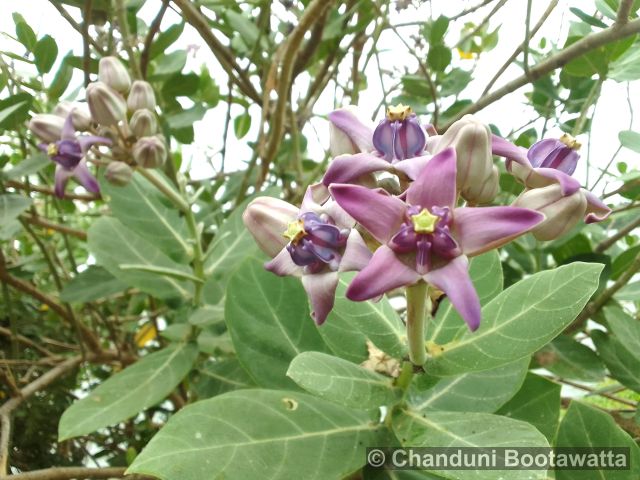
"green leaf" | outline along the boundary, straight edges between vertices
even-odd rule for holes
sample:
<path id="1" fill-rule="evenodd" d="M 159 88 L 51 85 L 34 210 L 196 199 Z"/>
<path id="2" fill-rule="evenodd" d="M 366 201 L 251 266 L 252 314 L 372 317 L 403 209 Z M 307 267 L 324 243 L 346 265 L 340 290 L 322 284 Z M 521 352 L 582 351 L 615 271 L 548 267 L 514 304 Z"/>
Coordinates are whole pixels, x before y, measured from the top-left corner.
<path id="1" fill-rule="evenodd" d="M 171 26 L 157 36 L 150 49 L 149 59 L 152 60 L 161 54 L 165 52 L 168 47 L 178 40 L 184 29 L 184 23 L 171 25 Z"/>
<path id="2" fill-rule="evenodd" d="M 628 284 L 624 287 L 619 290 L 614 296 L 619 300 L 623 300 L 637 302 L 640 298 L 640 281 L 636 281 Z"/>
<path id="3" fill-rule="evenodd" d="M 450 48 L 445 45 L 441 44 L 432 44 L 430 46 L 427 58 L 427 62 L 433 70 L 443 72 L 450 63 L 452 58 L 452 53 Z"/>
<path id="4" fill-rule="evenodd" d="M 560 335 L 536 353 L 535 357 L 540 366 L 548 370 L 557 376 L 564 379 L 570 379 L 589 382 L 596 382 L 603 381 L 606 374 L 604 367 L 601 360 L 593 350 L 586 346 L 565 335 Z"/>
<path id="5" fill-rule="evenodd" d="M 136 287 L 143 291 L 160 298 L 187 298 L 192 295 L 193 287 L 192 283 L 157 274 L 133 270 L 124 270 L 120 268 L 120 264 L 140 264 L 182 271 L 187 274 L 191 274 L 191 269 L 185 265 L 179 264 L 172 260 L 156 247 L 126 227 L 115 218 L 103 217 L 94 223 L 88 231 L 88 243 L 90 251 L 95 255 L 98 264 L 104 267 L 115 277 L 127 285 Z"/>
<path id="6" fill-rule="evenodd" d="M 635 132 L 630 130 L 620 131 L 618 135 L 619 140 L 622 145 L 623 146 L 637 153 L 640 153 L 640 133 Z"/>
<path id="7" fill-rule="evenodd" d="M 177 73 L 166 80 L 162 87 L 162 93 L 165 98 L 174 98 L 180 96 L 190 96 L 194 94 L 198 91 L 200 80 L 199 76 L 194 73 L 183 74 L 181 73 Z"/>
<path id="8" fill-rule="evenodd" d="M 214 361 L 210 360 L 197 370 L 193 380 L 192 384 L 199 398 L 208 398 L 234 390 L 250 388 L 255 387 L 255 384 L 236 358 L 230 358 L 219 361 Z"/>
<path id="9" fill-rule="evenodd" d="M 260 31 L 255 23 L 251 21 L 248 17 L 231 9 L 225 9 L 224 13 L 224 17 L 231 28 L 240 35 L 246 45 L 251 46 L 255 45 L 257 43 L 260 36 Z"/>
<path id="10" fill-rule="evenodd" d="M 618 447 L 626 447 L 630 449 L 630 455 L 629 459 L 631 470 L 556 470 L 556 480 L 627 480 L 640 477 L 640 450 L 637 445 L 628 434 L 619 428 L 611 416 L 604 412 L 576 401 L 572 401 L 560 425 L 557 440 L 557 447 L 595 448 Z"/>
<path id="11" fill-rule="evenodd" d="M 10 106 L 1 110 L 0 113 L 0 125 L 13 115 L 15 114 L 15 112 L 21 109 L 25 106 L 27 102 L 25 101 L 18 103 Z"/>
<path id="12" fill-rule="evenodd" d="M 435 410 L 446 411 L 494 412 L 508 401 L 521 387 L 527 373 L 530 358 L 523 358 L 515 362 L 492 369 L 479 372 L 472 372 L 450 377 L 434 377 L 427 374 L 419 376 L 412 384 L 409 391 L 409 402 L 414 410 L 424 411 Z"/>
<path id="13" fill-rule="evenodd" d="M 166 118 L 167 123 L 172 130 L 177 130 L 185 128 L 192 127 L 194 122 L 202 120 L 207 111 L 206 107 L 200 104 L 197 104 L 189 109 L 167 115 Z"/>
<path id="14" fill-rule="evenodd" d="M 640 79 L 640 50 L 637 45 L 628 50 L 617 59 L 610 64 L 610 67 L 608 77 L 619 82 L 633 81 L 634 80 Z"/>
<path id="15" fill-rule="evenodd" d="M 22 15 L 16 12 L 15 11 L 12 15 L 15 25 L 16 35 L 18 39 L 29 51 L 33 51 L 36 45 L 37 41 L 36 35 L 33 30 L 28 24 Z"/>
<path id="16" fill-rule="evenodd" d="M 258 385 L 270 388 L 290 388 L 295 385 L 286 375 L 289 364 L 294 357 L 304 351 L 326 351 L 327 349 L 316 329 L 309 313 L 307 298 L 299 279 L 291 277 L 278 277 L 264 269 L 263 262 L 255 258 L 247 258 L 232 276 L 228 283 L 225 306 L 225 319 L 240 362 Z"/>
<path id="17" fill-rule="evenodd" d="M 575 319 L 598 286 L 599 275 L 603 265 L 577 262 L 556 269 L 537 273 L 502 292 L 483 308 L 481 325 L 476 332 L 467 332 L 457 340 L 442 346 L 442 352 L 429 359 L 425 369 L 435 375 L 441 376 L 452 375 L 469 371 L 479 371 L 499 366 L 530 355 L 556 336 Z"/>
<path id="18" fill-rule="evenodd" d="M 598 330 L 590 331 L 590 336 L 596 347 L 598 353 L 606 365 L 612 377 L 627 387 L 637 392 L 640 392 L 640 359 L 635 352 L 633 353 L 627 350 L 623 345 L 619 339 L 612 335 L 608 335 L 603 332 Z"/>
<path id="19" fill-rule="evenodd" d="M 160 56 L 153 62 L 155 65 L 152 76 L 149 77 L 153 80 L 157 80 L 167 76 L 173 75 L 180 72 L 186 66 L 187 54 L 185 50 L 179 50 L 168 54 L 164 54 Z"/>
<path id="20" fill-rule="evenodd" d="M 126 285 L 115 277 L 102 267 L 91 265 L 84 271 L 77 275 L 65 285 L 60 295 L 60 299 L 65 302 L 76 303 L 90 302 L 96 300 L 121 292 L 126 289 Z"/>
<path id="21" fill-rule="evenodd" d="M 33 201 L 30 198 L 15 194 L 0 194 L 0 225 L 2 225 L 18 218 L 18 216 L 30 207 Z"/>
<path id="22" fill-rule="evenodd" d="M 473 258 L 470 263 L 469 273 L 482 305 L 487 303 L 503 290 L 503 276 L 499 253 L 495 250 Z M 439 306 L 435 318 L 427 324 L 427 339 L 438 344 L 444 344 L 462 336 L 467 332 L 468 328 L 462 318 L 446 298 Z"/>
<path id="23" fill-rule="evenodd" d="M 176 261 L 183 262 L 190 258 L 193 253 L 193 248 L 188 242 L 189 235 L 186 223 L 177 210 L 170 207 L 166 200 L 150 182 L 136 172 L 128 185 L 123 187 L 114 185 L 106 181 L 103 176 L 100 180 L 101 189 L 108 201 L 113 215 L 124 225 L 155 246 Z"/>
<path id="24" fill-rule="evenodd" d="M 433 412 L 421 413 L 404 409 L 396 412 L 392 419 L 393 430 L 403 446 L 423 447 L 549 447 L 545 437 L 530 424 L 501 416 L 484 413 L 464 412 Z M 544 470 L 498 471 L 455 470 L 439 471 L 434 469 L 433 473 L 458 480 L 534 480 L 547 478 Z"/>
<path id="25" fill-rule="evenodd" d="M 205 305 L 199 308 L 190 316 L 188 320 L 191 325 L 200 326 L 204 326 L 213 325 L 224 322 L 224 305 Z"/>
<path id="26" fill-rule="evenodd" d="M 568 9 L 579 18 L 590 25 L 602 28 L 607 28 L 607 24 L 596 18 L 586 13 L 578 8 L 573 7 Z"/>
<path id="27" fill-rule="evenodd" d="M 54 64 L 58 54 L 58 48 L 54 39 L 48 35 L 44 35 L 36 44 L 34 50 L 35 63 L 39 73 L 44 74 L 50 71 Z"/>
<path id="28" fill-rule="evenodd" d="M 9 180 L 15 180 L 38 172 L 45 167 L 52 163 L 48 156 L 41 152 L 37 152 L 22 161 L 9 170 L 0 172 L 3 177 Z"/>
<path id="29" fill-rule="evenodd" d="M 189 405 L 174 415 L 138 456 L 126 472 L 152 475 L 162 479 L 201 480 L 205 478 L 290 480 L 296 478 L 310 478 L 310 471 L 316 478 L 340 480 L 365 464 L 365 448 L 369 445 L 377 445 L 380 424 L 373 422 L 365 412 L 349 409 L 305 394 L 282 391 L 254 390 L 239 390 Z"/>
<path id="30" fill-rule="evenodd" d="M 49 85 L 48 92 L 49 99 L 59 99 L 69 86 L 73 73 L 73 68 L 69 63 L 69 58 L 73 55 L 70 51 L 62 61 L 58 70 L 52 81 Z"/>
<path id="31" fill-rule="evenodd" d="M 62 415 L 59 426 L 59 441 L 90 433 L 100 428 L 112 425 L 125 420 L 165 399 L 187 374 L 191 368 L 197 356 L 197 348 L 189 344 L 179 344 L 148 355 L 102 383 L 86 397 L 74 403 Z"/>
<path id="32" fill-rule="evenodd" d="M 33 102 L 33 96 L 27 93 L 18 93 L 7 98 L 0 100 L 0 112 L 2 112 L 0 120 L 0 131 L 7 129 L 16 129 L 23 122 L 29 118 L 29 111 Z M 21 106 L 18 108 L 13 108 L 17 105 Z"/>
<path id="33" fill-rule="evenodd" d="M 634 353 L 640 359 L 640 322 L 627 314 L 619 307 L 615 306 L 608 306 L 604 308 L 604 313 L 610 329 L 629 352 Z"/>
<path id="34" fill-rule="evenodd" d="M 429 39 L 430 44 L 444 43 L 443 38 L 448 28 L 450 21 L 446 16 L 442 15 L 435 20 L 431 26 L 430 32 Z"/>
<path id="35" fill-rule="evenodd" d="M 497 413 L 504 416 L 527 422 L 537 428 L 550 442 L 554 439 L 558 425 L 561 399 L 561 386 L 542 377 L 532 374 L 528 374 L 521 388 L 512 399 L 503 406 Z"/>
<path id="36" fill-rule="evenodd" d="M 346 290 L 355 273 L 345 273 L 340 275 L 339 283 L 337 288 L 334 307 L 327 320 L 318 330 L 326 343 L 333 352 L 340 357 L 356 363 L 360 363 L 368 358 L 366 340 L 370 340 L 375 346 L 393 357 L 401 358 L 407 353 L 406 338 L 406 330 L 402 321 L 387 299 L 383 298 L 378 302 L 354 302 L 346 298 Z"/>
<path id="37" fill-rule="evenodd" d="M 248 132 L 250 128 L 251 124 L 251 117 L 247 111 L 234 119 L 234 131 L 237 138 L 240 139 L 244 137 Z"/>
<path id="38" fill-rule="evenodd" d="M 303 352 L 294 358 L 289 367 L 287 375 L 308 392 L 325 399 L 350 407 L 362 409 L 370 409 L 377 408 L 383 405 L 391 405 L 398 401 L 401 396 L 401 391 L 392 385 L 392 379 L 371 371 L 340 358 L 320 352 Z"/>

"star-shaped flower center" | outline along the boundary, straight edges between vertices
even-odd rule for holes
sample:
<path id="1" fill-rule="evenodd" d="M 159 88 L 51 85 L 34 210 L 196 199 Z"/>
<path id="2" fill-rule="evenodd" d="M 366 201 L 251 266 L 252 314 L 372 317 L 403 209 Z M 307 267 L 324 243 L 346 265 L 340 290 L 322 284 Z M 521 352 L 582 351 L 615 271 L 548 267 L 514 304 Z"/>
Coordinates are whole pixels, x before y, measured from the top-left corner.
<path id="1" fill-rule="evenodd" d="M 415 215 L 411 215 L 411 219 L 414 227 L 414 231 L 419 234 L 429 234 L 434 232 L 436 225 L 441 218 L 432 214 L 426 208 L 421 210 L 421 212 Z"/>
<path id="2" fill-rule="evenodd" d="M 58 154 L 58 147 L 56 143 L 50 143 L 47 147 L 47 154 L 52 157 Z"/>
<path id="3" fill-rule="evenodd" d="M 570 135 L 565 133 L 560 137 L 559 141 L 563 143 L 568 147 L 574 150 L 579 150 L 582 146 L 580 142 L 577 141 L 574 137 Z"/>
<path id="4" fill-rule="evenodd" d="M 304 237 L 307 233 L 304 228 L 304 221 L 299 219 L 291 222 L 288 224 L 287 228 L 283 234 L 284 237 L 288 239 L 295 245 L 300 239 Z"/>
<path id="5" fill-rule="evenodd" d="M 387 112 L 387 119 L 390 121 L 402 121 L 406 119 L 412 112 L 412 107 L 401 104 L 396 105 L 388 107 Z"/>

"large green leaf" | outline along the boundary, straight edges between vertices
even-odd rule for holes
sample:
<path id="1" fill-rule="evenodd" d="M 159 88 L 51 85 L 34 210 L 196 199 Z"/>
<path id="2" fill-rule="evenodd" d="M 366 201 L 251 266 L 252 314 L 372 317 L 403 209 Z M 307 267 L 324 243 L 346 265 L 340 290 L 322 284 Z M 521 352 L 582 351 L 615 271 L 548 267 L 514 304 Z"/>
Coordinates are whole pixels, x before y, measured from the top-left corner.
<path id="1" fill-rule="evenodd" d="M 190 370 L 197 356 L 197 348 L 190 344 L 178 344 L 146 356 L 101 384 L 86 397 L 74 403 L 63 413 L 59 426 L 59 439 L 63 440 L 73 437 L 87 434 L 103 427 L 112 425 L 127 419 L 145 409 L 158 403 L 168 396 Z"/>
<path id="2" fill-rule="evenodd" d="M 365 464 L 365 446 L 378 444 L 377 436 L 382 427 L 371 420 L 366 412 L 346 408 L 305 394 L 283 391 L 255 390 L 240 390 L 195 403 L 178 412 L 149 443 L 126 472 L 152 475 L 163 480 L 187 480 L 218 479 L 248 480 L 253 479 L 276 480 L 305 479 L 340 480 Z"/>
<path id="3" fill-rule="evenodd" d="M 500 416 L 484 413 L 462 412 L 429 412 L 421 413 L 405 409 L 395 413 L 392 420 L 394 432 L 404 446 L 419 447 L 549 447 L 545 437 L 528 423 Z M 446 478 L 461 480 L 533 480 L 546 478 L 546 472 L 542 470 L 521 470 L 517 471 L 487 470 L 480 471 L 472 470 L 450 470 L 442 471 L 434 470 L 434 472 Z"/>
<path id="4" fill-rule="evenodd" d="M 612 417 L 604 412 L 573 400 L 562 421 L 558 433 L 556 445 L 560 447 L 566 447 L 587 448 L 626 447 L 630 449 L 630 470 L 560 470 L 556 472 L 556 480 L 628 480 L 640 478 L 640 450 L 637 445 L 629 435 L 618 427 Z"/>
<path id="5" fill-rule="evenodd" d="M 640 79 L 640 50 L 637 45 L 631 48 L 609 65 L 610 69 L 609 70 L 608 77 L 619 82 L 633 81 L 634 80 Z"/>
<path id="6" fill-rule="evenodd" d="M 509 400 L 521 387 L 526 375 L 530 359 L 526 357 L 515 362 L 492 369 L 478 372 L 471 372 L 449 377 L 436 377 L 426 374 L 413 381 L 409 393 L 409 401 L 413 409 L 422 411 L 433 410 L 449 411 L 494 412 Z"/>
<path id="7" fill-rule="evenodd" d="M 129 184 L 123 187 L 116 186 L 102 179 L 101 184 L 102 191 L 108 198 L 112 213 L 124 225 L 158 248 L 176 261 L 184 261 L 192 256 L 193 248 L 188 242 L 189 235 L 186 223 L 176 210 L 164 203 L 163 199 L 156 189 L 143 177 L 139 173 L 135 173 Z"/>
<path id="8" fill-rule="evenodd" d="M 257 385 L 272 388 L 292 388 L 296 384 L 285 376 L 291 360 L 303 351 L 326 351 L 327 347 L 318 333 L 310 316 L 307 298 L 299 279 L 291 277 L 278 277 L 264 269 L 262 261 L 254 258 L 247 258 L 231 277 L 228 285 L 225 306 L 225 318 L 238 358 Z"/>
<path id="9" fill-rule="evenodd" d="M 497 296 L 482 309 L 482 324 L 477 331 L 465 333 L 460 339 L 438 348 L 437 354 L 428 360 L 426 368 L 430 373 L 440 376 L 452 375 L 469 371 L 478 371 L 493 368 L 530 355 L 556 336 L 574 320 L 598 286 L 599 276 L 603 266 L 599 264 L 577 262 L 551 270 L 538 273 L 512 286 Z"/>
<path id="10" fill-rule="evenodd" d="M 192 282 L 176 279 L 172 277 L 138 269 L 123 269 L 120 265 L 135 265 L 164 268 L 183 272 L 187 275 L 192 273 L 189 267 L 175 262 L 156 247 L 126 227 L 115 218 L 104 217 L 95 222 L 88 232 L 88 242 L 90 251 L 95 255 L 98 264 L 102 266 L 118 279 L 127 285 L 137 287 L 143 291 L 160 298 L 186 298 L 192 296 L 193 286 Z"/>
<path id="11" fill-rule="evenodd" d="M 318 352 L 303 352 L 294 358 L 288 370 L 287 375 L 303 388 L 309 392 L 325 399 L 351 407 L 363 409 L 377 408 L 383 405 L 390 405 L 396 402 L 400 397 L 400 390 L 393 387 L 392 379 L 366 369 L 341 358 Z"/>
<path id="12" fill-rule="evenodd" d="M 514 397 L 496 413 L 512 418 L 528 422 L 538 429 L 550 442 L 554 439 L 558 425 L 561 395 L 561 386 L 542 377 L 532 374 L 528 374 L 521 388 Z"/>
<path id="13" fill-rule="evenodd" d="M 196 371 L 192 384 L 199 398 L 209 398 L 229 391 L 254 387 L 256 385 L 246 372 L 237 359 L 232 358 L 216 361 L 209 361 Z"/>
<path id="14" fill-rule="evenodd" d="M 477 292 L 482 305 L 487 303 L 503 290 L 503 277 L 502 268 L 498 252 L 494 250 L 472 259 L 469 268 L 469 273 Z M 464 321 L 446 298 L 439 306 L 437 313 L 434 319 L 427 324 L 427 336 L 428 340 L 441 344 L 449 342 L 463 335 L 469 330 Z"/>
<path id="15" fill-rule="evenodd" d="M 591 338 L 595 345 L 598 353 L 606 365 L 612 377 L 624 385 L 633 390 L 640 392 L 640 358 L 637 351 L 633 353 L 626 349 L 619 339 L 612 335 L 608 335 L 599 330 L 595 330 L 590 333 Z"/>
<path id="16" fill-rule="evenodd" d="M 60 295 L 61 300 L 68 302 L 88 302 L 107 297 L 126 289 L 126 285 L 115 277 L 104 268 L 92 265 L 76 276 L 69 282 L 65 285 Z"/>
<path id="17" fill-rule="evenodd" d="M 405 326 L 399 316 L 387 299 L 383 298 L 377 302 L 354 302 L 346 298 L 345 294 L 349 283 L 355 274 L 351 273 L 341 274 L 336 293 L 335 305 L 326 322 L 318 330 L 327 344 L 335 354 L 350 361 L 359 363 L 367 359 L 367 351 L 366 340 L 370 340 L 377 347 L 388 354 L 397 358 L 403 357 L 407 351 Z"/>
<path id="18" fill-rule="evenodd" d="M 535 357 L 539 365 L 553 373 L 560 378 L 577 380 L 591 382 L 598 382 L 603 380 L 606 374 L 604 366 L 601 360 L 592 349 L 566 335 L 560 335 L 537 352 Z"/>
<path id="19" fill-rule="evenodd" d="M 615 306 L 606 306 L 604 312 L 610 329 L 629 352 L 634 353 L 640 359 L 640 322 L 627 314 L 619 307 Z"/>
<path id="20" fill-rule="evenodd" d="M 30 198 L 15 194 L 0 194 L 0 225 L 3 225 L 17 218 L 24 211 L 31 206 L 32 202 Z"/>

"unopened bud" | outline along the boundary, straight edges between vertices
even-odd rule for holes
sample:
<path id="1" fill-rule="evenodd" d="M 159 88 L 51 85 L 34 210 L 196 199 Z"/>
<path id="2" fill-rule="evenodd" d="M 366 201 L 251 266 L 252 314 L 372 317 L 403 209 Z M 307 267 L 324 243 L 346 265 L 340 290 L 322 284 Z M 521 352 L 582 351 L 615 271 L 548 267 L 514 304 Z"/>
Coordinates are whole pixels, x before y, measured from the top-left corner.
<path id="1" fill-rule="evenodd" d="M 110 183 L 117 186 L 125 186 L 129 183 L 131 179 L 133 174 L 133 170 L 130 166 L 123 162 L 115 161 L 108 164 L 105 170 L 105 179 Z"/>
<path id="2" fill-rule="evenodd" d="M 133 156 L 138 165 L 147 168 L 155 168 L 161 166 L 165 161 L 167 154 L 167 149 L 164 141 L 157 136 L 140 138 L 133 146 Z"/>
<path id="3" fill-rule="evenodd" d="M 65 120 L 60 116 L 52 114 L 37 114 L 32 117 L 29 123 L 29 128 L 38 138 L 47 143 L 51 143 L 60 140 L 62 130 Z"/>
<path id="4" fill-rule="evenodd" d="M 74 104 L 70 102 L 63 101 L 56 106 L 53 112 L 54 114 L 66 119 L 68 115 L 72 115 L 72 122 L 75 130 L 80 131 L 85 131 L 89 130 L 92 121 L 91 116 L 87 108 L 86 104 Z"/>
<path id="5" fill-rule="evenodd" d="M 133 112 L 138 110 L 145 109 L 153 111 L 156 106 L 156 101 L 154 92 L 152 87 L 147 81 L 136 80 L 131 87 L 127 100 L 128 109 Z"/>
<path id="6" fill-rule="evenodd" d="M 117 57 L 111 56 L 101 58 L 99 65 L 99 72 L 98 74 L 99 80 L 118 92 L 125 93 L 131 88 L 131 79 L 127 70 L 121 61 Z"/>
<path id="7" fill-rule="evenodd" d="M 538 240 L 553 240 L 563 235 L 571 230 L 583 217 L 587 208 L 587 200 L 581 189 L 567 196 L 563 195 L 561 184 L 556 183 L 545 187 L 526 190 L 514 201 L 513 206 L 528 208 L 544 214 L 546 219 L 531 231 Z"/>
<path id="8" fill-rule="evenodd" d="M 297 218 L 299 210 L 292 205 L 282 200 L 270 197 L 258 197 L 248 205 L 243 214 L 243 220 L 245 225 L 263 251 L 272 257 L 276 256 L 289 241 L 282 234 L 291 222 Z"/>
<path id="9" fill-rule="evenodd" d="M 94 82 L 87 87 L 86 96 L 90 111 L 93 119 L 100 124 L 108 126 L 116 125 L 121 121 L 125 120 L 126 116 L 126 103 L 121 95 L 102 82 Z"/>
<path id="10" fill-rule="evenodd" d="M 147 137 L 153 135 L 157 132 L 157 122 L 155 114 L 149 110 L 145 109 L 134 111 L 130 121 L 131 132 L 138 138 Z"/>

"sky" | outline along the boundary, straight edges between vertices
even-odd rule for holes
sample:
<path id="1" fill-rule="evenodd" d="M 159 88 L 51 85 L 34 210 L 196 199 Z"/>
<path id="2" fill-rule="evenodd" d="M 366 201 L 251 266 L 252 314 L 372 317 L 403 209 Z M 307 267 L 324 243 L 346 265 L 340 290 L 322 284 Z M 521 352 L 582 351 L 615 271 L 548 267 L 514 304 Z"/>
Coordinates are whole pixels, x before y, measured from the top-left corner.
<path id="1" fill-rule="evenodd" d="M 594 117 L 590 148 L 591 169 L 589 173 L 592 184 L 598 168 L 604 168 L 618 147 L 618 131 L 631 128 L 640 131 L 639 119 L 632 118 L 627 99 L 627 84 L 606 81 Z M 525 0 L 510 0 L 490 21 L 490 29 L 500 26 L 500 41 L 495 49 L 482 55 L 477 67 L 474 79 L 465 91 L 465 97 L 478 98 L 487 82 L 510 55 L 517 44 L 524 40 L 526 5 Z M 31 0 L 24 2 L 0 0 L 5 15 L 0 16 L 0 32 L 15 32 L 10 12 L 18 11 L 26 18 L 38 36 L 49 34 L 55 38 L 60 48 L 60 57 L 70 49 L 79 55 L 82 48 L 79 35 L 60 16 L 47 0 Z M 215 173 L 210 164 L 219 165 L 222 142 L 222 128 L 226 112 L 226 104 L 222 102 L 215 108 L 210 110 L 202 121 L 195 124 L 195 144 L 183 147 L 183 157 L 188 163 L 193 178 L 204 178 Z M 495 124 L 503 132 L 508 132 L 535 117 L 535 113 L 525 105 L 526 86 L 476 114 L 482 121 Z M 315 111 L 319 116 L 314 118 L 303 132 L 309 140 L 309 155 L 319 162 L 328 146 L 328 123 L 322 116 L 332 111 L 335 101 L 331 88 L 327 88 L 317 104 Z M 565 39 L 570 20 L 577 20 L 568 8 L 577 6 L 590 13 L 596 12 L 591 0 L 562 0 L 532 43 L 545 36 L 561 41 Z M 201 46 L 189 58 L 187 69 L 197 71 L 203 62 L 210 68 L 222 91 L 226 90 L 226 76 L 195 31 L 189 27 L 183 36 L 169 51 L 193 45 Z M 479 1 L 449 0 L 428 2 L 417 10 L 412 8 L 393 14 L 397 22 L 415 21 L 444 14 L 451 16 Z M 415 67 L 415 60 L 408 55 L 399 39 L 389 29 L 381 38 L 381 63 L 386 70 L 401 70 L 406 66 Z M 239 168 L 251 158 L 251 151 L 245 141 L 256 137 L 260 109 L 253 105 L 250 110 L 254 120 L 248 135 L 239 142 L 230 131 L 227 150 L 226 168 Z M 369 81 L 367 90 L 361 93 L 360 108 L 370 116 L 382 98 L 375 62 L 371 62 L 365 73 Z M 161 0 L 148 0 L 139 15 L 148 23 L 156 12 Z M 623 148 L 616 160 L 626 162 L 631 166 L 639 166 L 637 154 Z M 522 69 L 512 65 L 503 75 L 494 88 L 520 75 Z M 539 0 L 532 3 L 532 23 L 536 22 L 549 2 Z M 448 34 L 449 44 L 456 43 L 463 22 L 459 21 L 450 27 Z M 169 10 L 162 23 L 162 30 L 182 19 L 176 12 Z M 479 22 L 492 9 L 490 5 L 463 19 Z M 629 86 L 631 104 L 640 97 L 640 83 L 636 81 Z M 2 35 L 0 39 L 0 50 L 16 50 L 16 43 Z M 587 174 L 585 162 L 581 162 L 574 176 L 585 183 Z M 615 188 L 615 178 L 612 183 L 601 182 L 595 192 L 609 191 Z M 244 108 L 233 104 L 232 117 L 243 114 Z M 418 27 L 405 27 L 401 31 L 408 36 L 416 32 Z M 454 53 L 454 64 L 463 65 L 471 60 L 462 60 Z M 550 129 L 547 136 L 558 137 L 562 132 L 558 129 Z M 79 72 L 73 80 L 78 85 L 83 81 Z M 79 11 L 69 7 L 69 12 L 78 18 Z M 583 135 L 580 139 L 586 146 L 587 138 Z M 302 88 L 307 80 L 300 78 Z M 583 147 L 583 159 L 588 151 Z"/>

